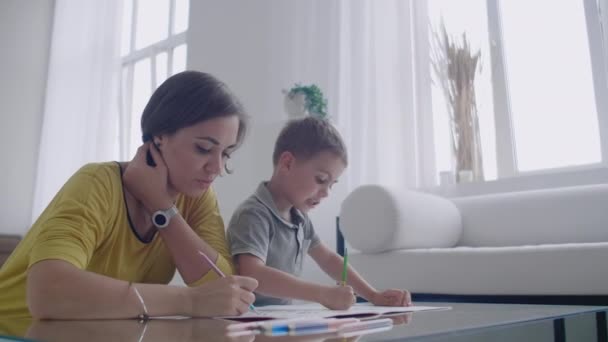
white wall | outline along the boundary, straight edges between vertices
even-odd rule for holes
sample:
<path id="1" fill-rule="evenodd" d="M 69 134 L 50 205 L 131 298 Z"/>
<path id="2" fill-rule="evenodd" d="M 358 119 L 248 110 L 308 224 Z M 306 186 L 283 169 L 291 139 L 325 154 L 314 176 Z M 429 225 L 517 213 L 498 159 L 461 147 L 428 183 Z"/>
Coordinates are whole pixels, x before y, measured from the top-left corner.
<path id="1" fill-rule="evenodd" d="M 230 162 L 236 173 L 218 180 L 215 186 L 226 223 L 236 206 L 253 192 L 260 181 L 268 179 L 272 171 L 271 155 L 275 138 L 287 119 L 283 106 L 282 89 L 288 88 L 296 82 L 318 84 L 329 99 L 329 113 L 333 111 L 332 96 L 336 91 L 332 76 L 336 71 L 332 66 L 330 55 L 336 46 L 335 37 L 328 33 L 329 25 L 337 25 L 334 4 L 322 0 L 306 1 L 293 0 L 225 1 L 204 0 L 191 2 L 190 25 L 188 40 L 188 68 L 213 73 L 227 84 L 241 99 L 251 116 L 252 126 L 244 145 Z M 333 248 L 335 241 L 334 223 L 344 191 L 340 183 L 334 189 L 332 195 L 310 214 L 320 237 Z M 304 277 L 328 281 L 319 269 L 308 263 L 305 268 Z"/>
<path id="2" fill-rule="evenodd" d="M 0 233 L 10 233 L 23 234 L 29 227 L 31 220 L 31 208 L 42 118 L 54 2 L 50 0 L 2 0 L 0 4 L 0 42 L 2 49 L 0 56 L 0 123 L 0 158 L 2 162 L 0 169 Z"/>

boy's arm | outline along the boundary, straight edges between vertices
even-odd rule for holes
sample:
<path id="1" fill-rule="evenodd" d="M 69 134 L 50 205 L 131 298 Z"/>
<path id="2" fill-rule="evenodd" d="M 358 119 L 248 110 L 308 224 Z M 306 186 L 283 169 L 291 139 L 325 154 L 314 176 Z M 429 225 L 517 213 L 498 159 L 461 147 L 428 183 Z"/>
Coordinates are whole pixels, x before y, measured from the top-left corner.
<path id="1" fill-rule="evenodd" d="M 343 268 L 343 258 L 326 246 L 323 242 L 320 242 L 309 250 L 309 254 L 326 274 L 327 274 L 335 280 L 340 282 Z M 377 291 L 350 265 L 348 265 L 347 281 L 348 285 L 352 286 L 355 292 L 367 300 L 371 302 L 374 295 Z"/>
<path id="2" fill-rule="evenodd" d="M 347 284 L 353 287 L 356 293 L 368 301 L 376 305 L 389 306 L 407 306 L 411 305 L 411 298 L 410 294 L 407 290 L 391 289 L 380 292 L 373 288 L 349 263 L 347 271 Z M 309 254 L 321 268 L 325 272 L 330 276 L 337 281 L 342 281 L 341 277 L 344 259 L 328 247 L 322 241 L 309 250 Z"/>
<path id="3" fill-rule="evenodd" d="M 351 287 L 327 286 L 301 280 L 290 274 L 268 266 L 259 258 L 250 254 L 240 254 L 235 256 L 236 263 L 240 274 L 246 276 L 257 278 L 259 284 L 256 290 L 257 293 L 274 297 L 297 299 L 317 302 L 331 309 L 336 309 L 341 310 L 348 309 L 354 302 L 355 298 Z"/>

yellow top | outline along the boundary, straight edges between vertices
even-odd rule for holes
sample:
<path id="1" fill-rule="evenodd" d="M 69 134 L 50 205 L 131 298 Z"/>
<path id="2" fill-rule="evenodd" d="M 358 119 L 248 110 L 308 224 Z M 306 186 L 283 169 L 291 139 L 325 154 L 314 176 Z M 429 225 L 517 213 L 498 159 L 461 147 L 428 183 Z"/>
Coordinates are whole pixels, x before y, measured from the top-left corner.
<path id="1" fill-rule="evenodd" d="M 174 275 L 176 267 L 160 236 L 156 234 L 147 242 L 142 241 L 135 233 L 130 224 L 124 198 L 120 166 L 115 162 L 86 165 L 74 174 L 56 195 L 0 270 L 0 317 L 31 317 L 26 302 L 26 280 L 28 268 L 40 260 L 57 259 L 67 261 L 80 269 L 122 280 L 143 283 L 169 283 Z M 175 204 L 182 216 L 196 233 L 220 254 L 215 264 L 226 274 L 234 274 L 234 269 L 226 241 L 224 225 L 218 209 L 216 196 L 213 190 L 209 189 L 197 199 L 179 195 Z M 219 277 L 211 269 L 200 279 L 188 286 L 194 286 Z"/>

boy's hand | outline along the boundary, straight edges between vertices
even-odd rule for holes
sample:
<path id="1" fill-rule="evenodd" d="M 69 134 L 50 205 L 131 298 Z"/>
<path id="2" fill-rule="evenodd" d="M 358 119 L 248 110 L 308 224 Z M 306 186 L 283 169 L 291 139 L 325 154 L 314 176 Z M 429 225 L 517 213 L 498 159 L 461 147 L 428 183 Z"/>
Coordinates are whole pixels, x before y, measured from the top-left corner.
<path id="1" fill-rule="evenodd" d="M 347 310 L 356 302 L 356 298 L 353 290 L 351 286 L 332 286 L 334 287 L 329 287 L 324 290 L 321 295 L 321 299 L 320 303 L 326 307 L 332 310 Z"/>
<path id="2" fill-rule="evenodd" d="M 393 289 L 389 289 L 381 292 L 376 292 L 370 300 L 374 305 L 381 306 L 411 306 L 411 296 L 408 290 Z"/>

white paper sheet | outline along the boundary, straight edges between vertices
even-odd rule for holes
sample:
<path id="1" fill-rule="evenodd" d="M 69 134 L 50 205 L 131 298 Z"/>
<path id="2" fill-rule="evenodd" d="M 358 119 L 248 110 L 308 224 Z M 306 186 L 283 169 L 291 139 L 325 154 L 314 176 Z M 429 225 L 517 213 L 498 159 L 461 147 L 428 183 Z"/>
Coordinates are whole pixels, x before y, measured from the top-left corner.
<path id="1" fill-rule="evenodd" d="M 407 307 L 375 306 L 368 303 L 360 303 L 352 306 L 349 310 L 330 310 L 319 304 L 287 305 L 276 305 L 256 307 L 256 312 L 251 311 L 239 316 L 222 316 L 217 318 L 247 321 L 245 320 L 266 319 L 303 318 L 327 318 L 331 317 L 342 318 L 348 317 L 363 318 L 371 318 L 381 316 L 399 315 L 404 313 L 434 310 L 440 310 L 451 309 L 447 307 L 411 306 Z"/>

